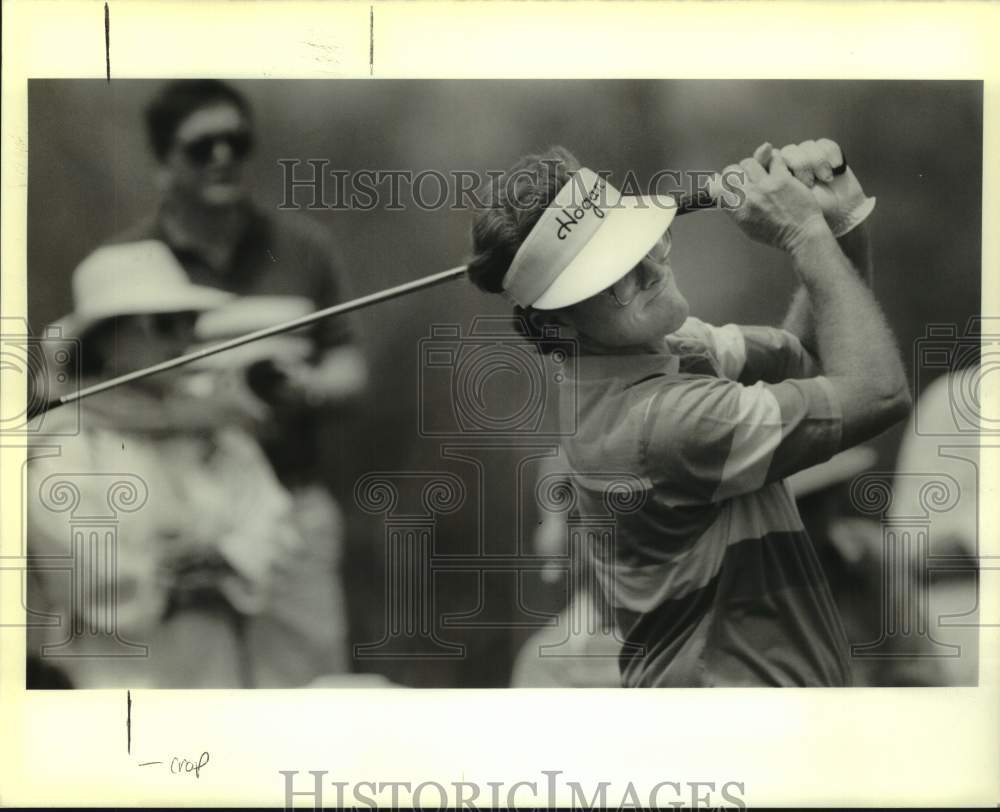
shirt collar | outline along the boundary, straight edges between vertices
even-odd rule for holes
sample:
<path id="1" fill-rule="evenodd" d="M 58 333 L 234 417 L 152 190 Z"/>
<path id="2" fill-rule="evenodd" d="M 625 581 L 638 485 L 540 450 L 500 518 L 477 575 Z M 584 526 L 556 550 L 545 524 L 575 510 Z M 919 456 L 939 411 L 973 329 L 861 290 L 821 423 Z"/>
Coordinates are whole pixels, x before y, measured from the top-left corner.
<path id="1" fill-rule="evenodd" d="M 570 373 L 577 381 L 600 381 L 619 380 L 627 387 L 652 376 L 677 374 L 681 373 L 720 376 L 721 372 L 718 361 L 710 348 L 703 341 L 679 332 L 666 336 L 661 350 L 642 353 L 582 353 L 578 355 L 575 373 Z"/>
<path id="2" fill-rule="evenodd" d="M 653 352 L 638 354 L 582 354 L 578 356 L 574 377 L 579 381 L 592 381 L 620 379 L 627 386 L 651 375 L 666 374 L 676 374 L 680 369 L 680 359 L 675 355 L 665 350 L 661 352 Z"/>

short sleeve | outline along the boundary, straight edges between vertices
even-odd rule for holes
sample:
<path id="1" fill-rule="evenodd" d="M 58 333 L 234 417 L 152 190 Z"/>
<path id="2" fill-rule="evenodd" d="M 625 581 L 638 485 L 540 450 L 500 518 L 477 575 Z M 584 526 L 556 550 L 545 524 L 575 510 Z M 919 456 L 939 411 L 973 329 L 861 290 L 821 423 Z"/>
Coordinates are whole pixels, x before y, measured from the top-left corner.
<path id="1" fill-rule="evenodd" d="M 788 331 L 774 327 L 741 325 L 738 329 L 742 336 L 745 352 L 745 364 L 738 378 L 742 383 L 751 384 L 756 382 L 777 383 L 790 379 L 810 378 L 819 375 L 821 371 L 819 364 L 804 347 L 798 337 Z"/>
<path id="2" fill-rule="evenodd" d="M 759 382 L 749 386 L 734 381 L 704 376 L 681 376 L 677 380 L 657 385 L 655 381 L 647 384 L 644 435 L 645 467 L 649 475 L 669 500 L 677 504 L 701 504 L 717 502 L 758 490 L 762 486 L 828 459 L 840 449 L 843 417 L 837 397 L 828 379 L 821 377 L 784 381 L 775 385 Z"/>
<path id="3" fill-rule="evenodd" d="M 694 352 L 707 351 L 714 361 L 713 365 L 721 376 L 733 380 L 739 377 L 746 363 L 746 348 L 742 331 L 737 325 L 729 324 L 719 327 L 704 322 L 694 317 L 688 317 L 678 331 L 667 338 L 672 350 L 682 356 Z"/>
<path id="4" fill-rule="evenodd" d="M 779 328 L 730 324 L 715 326 L 690 316 L 672 338 L 679 342 L 682 353 L 686 342 L 697 342 L 705 346 L 716 360 L 719 372 L 723 377 L 749 384 L 757 382 L 778 383 L 791 378 L 810 378 L 820 374 L 820 367 L 794 334 Z"/>

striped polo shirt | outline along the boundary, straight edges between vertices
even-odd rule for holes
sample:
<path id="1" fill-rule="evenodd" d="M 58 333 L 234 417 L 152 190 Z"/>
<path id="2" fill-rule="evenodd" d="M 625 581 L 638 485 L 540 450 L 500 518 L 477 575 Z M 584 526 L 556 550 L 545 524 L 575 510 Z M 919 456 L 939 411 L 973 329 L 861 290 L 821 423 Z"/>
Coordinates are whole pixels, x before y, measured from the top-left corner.
<path id="1" fill-rule="evenodd" d="M 611 544 L 593 532 L 587 549 L 606 600 L 613 608 L 623 646 L 619 664 L 624 686 L 839 686 L 851 683 L 846 636 L 823 572 L 784 477 L 829 458 L 840 449 L 842 418 L 836 394 L 796 337 L 782 329 L 729 325 L 717 328 L 690 317 L 679 331 L 666 338 L 663 354 L 580 356 L 574 377 L 575 397 L 561 397 L 561 419 L 570 427 L 563 444 L 577 494 L 576 521 L 607 514 L 607 483 L 616 479 L 630 483 L 637 508 L 617 513 Z"/>

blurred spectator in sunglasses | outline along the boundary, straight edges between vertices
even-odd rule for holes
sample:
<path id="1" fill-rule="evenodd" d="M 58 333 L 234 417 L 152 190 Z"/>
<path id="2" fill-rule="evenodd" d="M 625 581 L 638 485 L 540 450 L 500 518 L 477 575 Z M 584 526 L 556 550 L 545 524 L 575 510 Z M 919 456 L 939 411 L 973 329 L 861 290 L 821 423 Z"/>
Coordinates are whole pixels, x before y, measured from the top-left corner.
<path id="1" fill-rule="evenodd" d="M 345 299 L 344 279 L 330 236 L 312 220 L 290 212 L 272 213 L 253 204 L 248 191 L 247 162 L 255 140 L 249 103 L 235 88 L 218 80 L 179 80 L 166 84 L 147 106 L 146 114 L 147 133 L 157 164 L 156 179 L 162 198 L 158 210 L 121 236 L 119 240 L 156 239 L 167 243 L 193 282 L 244 296 L 284 296 L 307 300 L 313 309 L 329 307 Z M 261 426 L 261 438 L 282 480 L 293 486 L 316 482 L 321 455 L 315 437 L 323 408 L 348 403 L 364 390 L 367 372 L 363 357 L 353 344 L 348 322 L 342 318 L 322 320 L 309 332 L 312 354 L 297 363 L 286 357 L 259 361 L 248 371 L 251 387 L 272 407 L 272 419 Z"/>
<path id="2" fill-rule="evenodd" d="M 249 190 L 249 160 L 256 140 L 250 104 L 236 88 L 218 80 L 177 80 L 165 84 L 147 105 L 145 124 L 157 166 L 155 179 L 161 194 L 158 210 L 117 238 L 122 241 L 157 239 L 169 247 L 193 283 L 226 291 L 267 306 L 244 308 L 227 324 L 245 332 L 282 321 L 289 311 L 279 300 L 306 311 L 329 307 L 349 298 L 334 245 L 326 231 L 312 220 L 296 213 L 268 211 L 253 203 Z M 336 473 L 323 449 L 323 427 L 343 420 L 366 386 L 367 366 L 345 318 L 324 319 L 295 338 L 306 347 L 303 352 L 259 352 L 218 357 L 242 377 L 247 397 L 256 397 L 256 434 L 282 483 L 292 492 L 298 514 L 310 529 L 295 588 L 290 590 L 274 629 L 274 671 L 263 683 L 278 686 L 306 683 L 318 675 L 346 670 L 346 611 L 338 573 L 343 517 L 327 486 Z M 335 651 L 316 651 L 317 641 L 328 640 L 332 628 L 341 639 Z M 214 328 L 198 337 L 206 342 L 221 339 L 226 334 Z"/>

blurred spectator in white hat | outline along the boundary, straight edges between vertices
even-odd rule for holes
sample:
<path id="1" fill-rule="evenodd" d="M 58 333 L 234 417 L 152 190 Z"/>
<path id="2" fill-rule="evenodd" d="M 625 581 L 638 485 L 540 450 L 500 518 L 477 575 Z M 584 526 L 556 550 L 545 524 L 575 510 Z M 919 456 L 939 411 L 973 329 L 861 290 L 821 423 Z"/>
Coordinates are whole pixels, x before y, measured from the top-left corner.
<path id="1" fill-rule="evenodd" d="M 60 667 L 76 687 L 235 687 L 256 685 L 267 669 L 252 633 L 286 587 L 282 580 L 302 546 L 290 499 L 254 438 L 236 424 L 234 415 L 207 406 L 182 386 L 180 369 L 137 380 L 52 411 L 47 429 L 56 430 L 60 421 L 74 421 L 79 407 L 79 432 L 61 438 L 57 455 L 36 447 L 28 466 L 28 551 L 36 563 L 46 556 L 73 558 L 70 517 L 45 503 L 45 483 L 67 479 L 79 495 L 73 516 L 96 516 L 108 513 L 108 475 L 140 479 L 149 496 L 140 508 L 117 515 L 117 545 L 109 567 L 87 566 L 73 577 L 90 579 L 86 600 L 72 600 L 68 579 L 37 567 L 33 581 L 42 591 L 30 597 L 32 611 L 47 609 L 61 618 L 58 627 L 34 627 L 29 635 L 29 654 L 38 655 L 42 645 L 56 646 L 47 661 Z M 143 368 L 181 354 L 192 340 L 196 317 L 231 300 L 229 293 L 192 284 L 164 244 L 151 240 L 98 248 L 73 273 L 73 311 L 58 322 L 63 337 L 77 340 L 83 385 Z M 110 617 L 117 637 L 148 648 L 148 657 L 106 656 L 107 638 L 79 634 L 61 649 L 71 630 L 106 625 Z"/>

